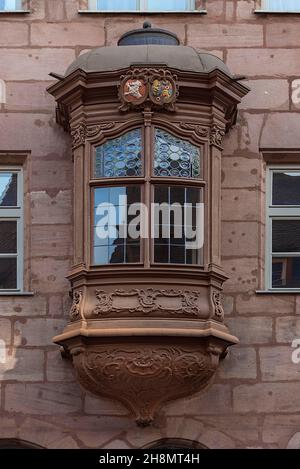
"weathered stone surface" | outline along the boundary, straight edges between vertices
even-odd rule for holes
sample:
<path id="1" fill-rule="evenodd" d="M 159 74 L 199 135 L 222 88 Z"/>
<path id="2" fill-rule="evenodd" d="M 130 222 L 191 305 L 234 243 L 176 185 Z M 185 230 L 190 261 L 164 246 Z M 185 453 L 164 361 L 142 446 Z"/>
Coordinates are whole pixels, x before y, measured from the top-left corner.
<path id="1" fill-rule="evenodd" d="M 299 128 L 300 122 L 300 113 L 294 112 L 288 113 L 273 113 L 268 115 L 262 134 L 261 139 L 261 147 L 283 148 L 296 148 L 298 140 L 297 132 Z"/>
<path id="2" fill-rule="evenodd" d="M 235 412 L 245 413 L 249 412 L 260 413 L 291 413 L 300 412 L 300 404 L 299 383 L 260 383 L 252 385 L 242 385 L 238 386 L 233 389 L 233 407 Z"/>
<path id="3" fill-rule="evenodd" d="M 259 152 L 261 136 L 261 133 L 264 126 L 265 114 L 251 114 L 247 112 L 241 112 L 238 121 L 240 126 L 241 132 L 241 140 L 240 145 L 242 150 L 252 156 L 253 153 L 258 154 Z"/>
<path id="4" fill-rule="evenodd" d="M 28 45 L 29 39 L 29 26 L 23 23 L 1 22 L 0 35 L 0 47 L 5 46 L 5 47 L 14 46 L 24 46 Z M 2 69 L 1 72 L 2 75 Z"/>
<path id="5" fill-rule="evenodd" d="M 9 346 L 11 344 L 12 336 L 12 324 L 10 320 L 8 319 L 0 318 L 0 340 L 4 342 L 6 346 Z M 2 312 L 1 307 L 0 310 L 0 314 L 3 315 Z"/>
<path id="6" fill-rule="evenodd" d="M 240 189 L 237 194 L 237 190 L 227 189 L 222 189 L 222 219 L 225 221 L 256 221 L 259 202 L 259 190 L 255 188 L 249 189 Z"/>
<path id="7" fill-rule="evenodd" d="M 296 364 L 292 362 L 292 354 L 293 350 L 290 346 L 284 347 L 276 346 L 278 347 L 268 347 L 260 348 L 259 352 L 261 373 L 262 373 L 262 381 L 296 381 L 300 380 L 300 364 Z"/>
<path id="8" fill-rule="evenodd" d="M 47 293 L 51 292 L 56 293 L 60 292 L 62 293 L 69 288 L 69 284 L 66 278 L 70 268 L 70 260 L 64 260 L 52 258 L 36 258 L 32 260 L 32 268 L 31 272 L 32 280 L 32 284 L 33 288 L 39 292 Z"/>
<path id="9" fill-rule="evenodd" d="M 9 412 L 19 412 L 24 414 L 41 415 L 65 414 L 79 412 L 82 404 L 79 385 L 75 384 L 46 383 L 48 384 L 8 384 L 5 388 L 5 410 Z"/>
<path id="10" fill-rule="evenodd" d="M 74 369 L 70 360 L 62 358 L 59 348 L 55 351 L 51 352 L 47 352 L 46 359 L 46 377 L 48 381 L 52 381 L 71 382 L 76 381 Z"/>
<path id="11" fill-rule="evenodd" d="M 31 180 L 30 189 L 34 192 L 47 190 L 50 195 L 52 192 L 66 190 L 72 189 L 73 185 L 73 168 L 72 157 L 67 158 L 67 154 L 65 160 L 51 159 L 39 158 L 41 159 L 34 159 L 31 166 Z"/>
<path id="12" fill-rule="evenodd" d="M 234 449 L 235 447 L 234 441 L 225 434 L 215 430 L 210 430 L 212 431 L 208 431 L 201 435 L 201 443 L 207 447 L 207 448 L 214 449 Z"/>
<path id="13" fill-rule="evenodd" d="M 69 225 L 55 225 L 33 225 L 31 232 L 32 257 L 64 257 L 72 255 L 72 227 Z"/>
<path id="14" fill-rule="evenodd" d="M 51 294 L 50 298 L 49 296 L 48 311 L 48 316 L 61 316 L 64 314 L 64 310 L 63 301 L 62 295 L 59 294 L 55 295 Z"/>
<path id="15" fill-rule="evenodd" d="M 259 424 L 258 417 L 254 415 L 244 415 L 234 414 L 232 415 L 219 415 L 213 416 L 197 417 L 197 420 L 201 421 L 206 428 L 208 426 L 214 429 L 225 433 L 231 438 L 240 443 L 244 447 L 248 444 L 250 444 L 257 441 L 259 437 Z M 201 441 L 201 438 L 198 440 Z"/>
<path id="16" fill-rule="evenodd" d="M 240 108 L 243 109 L 263 109 L 267 110 L 271 109 L 284 110 L 289 110 L 289 83 L 287 80 L 277 79 L 263 79 L 259 80 L 254 80 L 246 81 L 245 84 L 252 90 L 243 99 Z"/>
<path id="17" fill-rule="evenodd" d="M 13 380 L 22 382 L 27 381 L 29 382 L 34 381 L 42 381 L 44 378 L 44 352 L 41 350 L 27 350 L 23 348 L 15 347 L 9 347 L 7 350 L 5 363 L 0 363 L 0 379 L 2 382 Z"/>
<path id="18" fill-rule="evenodd" d="M 273 330 L 273 319 L 268 317 L 238 317 L 230 318 L 226 319 L 226 323 L 232 333 L 238 337 L 241 345 L 260 344 L 268 343 L 272 342 Z"/>
<path id="19" fill-rule="evenodd" d="M 42 111 L 40 110 L 52 111 L 55 105 L 53 97 L 45 90 L 53 82 L 45 81 L 43 82 L 27 83 L 11 82 L 7 82 L 7 101 L 4 109 L 18 111 Z M 35 183 L 35 180 L 31 181 Z"/>
<path id="20" fill-rule="evenodd" d="M 104 23 L 91 24 L 89 21 L 89 24 L 75 23 L 36 23 L 31 26 L 31 44 L 34 46 L 61 46 L 62 44 L 66 47 L 70 46 L 73 47 L 77 45 L 99 47 L 104 45 L 105 34 L 104 29 Z"/>
<path id="21" fill-rule="evenodd" d="M 231 349 L 229 353 L 225 359 L 221 361 L 218 375 L 223 379 L 256 379 L 257 373 L 256 352 L 254 348 L 247 347 L 240 347 L 238 346 Z"/>
<path id="22" fill-rule="evenodd" d="M 32 224 L 36 224 L 40 225 L 43 224 L 48 225 L 52 224 L 54 225 L 71 223 L 72 211 L 72 196 L 71 191 L 60 191 L 56 194 L 50 192 L 49 194 L 41 191 L 31 193 L 31 199 L 32 203 L 31 208 Z"/>
<path id="23" fill-rule="evenodd" d="M 202 24 L 200 29 L 198 25 L 189 25 L 188 30 L 188 41 L 193 43 L 194 46 L 203 48 L 208 47 L 257 47 L 263 45 L 263 27 L 259 25 L 242 24 L 244 25 L 235 24 L 231 25 L 227 24 Z"/>
<path id="24" fill-rule="evenodd" d="M 260 228 L 257 222 L 230 222 L 222 221 L 222 252 L 225 257 L 233 257 L 243 256 L 246 252 L 248 256 L 252 256 L 254 257 L 259 255 L 259 245 L 258 241 L 259 237 L 259 230 Z"/>
<path id="25" fill-rule="evenodd" d="M 256 186 L 260 183 L 261 173 L 261 163 L 259 159 L 241 157 L 237 156 L 232 156 L 228 157 L 222 157 L 222 188 L 235 188 L 236 190 L 242 188 L 252 188 Z"/>
<path id="26" fill-rule="evenodd" d="M 285 448 L 288 442 L 292 435 L 299 430 L 300 424 L 300 415 L 295 413 L 290 415 L 276 415 L 266 416 L 266 417 L 263 423 L 262 434 L 264 443 L 279 443 L 279 447 Z"/>
<path id="27" fill-rule="evenodd" d="M 86 393 L 84 401 L 84 410 L 86 414 L 99 415 L 128 415 L 128 411 L 122 404 L 117 401 L 112 400 L 108 399 L 105 399 L 91 395 L 92 394 Z"/>
<path id="28" fill-rule="evenodd" d="M 34 295 L 35 296 L 21 297 L 16 297 L 12 298 L 8 297 L 2 297 L 0 305 L 0 312 L 1 316 L 43 316 L 47 314 L 46 305 L 46 298 L 42 296 Z M 1 332 L 2 328 L 1 326 L 0 330 Z"/>
<path id="29" fill-rule="evenodd" d="M 300 338 L 300 319 L 293 317 L 282 317 L 277 319 L 276 320 L 276 338 L 277 342 L 282 343 L 287 343 L 291 344 L 294 339 Z"/>
<path id="30" fill-rule="evenodd" d="M 266 23 L 266 47 L 277 47 L 279 48 L 284 47 L 300 47 L 300 36 L 298 24 L 291 22 L 283 22 L 281 23 L 278 22 L 274 23 Z"/>
<path id="31" fill-rule="evenodd" d="M 53 344 L 52 340 L 54 336 L 59 334 L 65 326 L 65 320 L 60 319 L 33 318 L 35 319 L 22 319 L 22 321 L 16 321 L 15 324 L 14 335 L 15 333 L 15 342 L 19 343 L 19 337 L 20 337 L 22 345 L 31 346 L 41 346 L 45 347 Z"/>
<path id="32" fill-rule="evenodd" d="M 269 295 L 243 294 L 237 296 L 237 303 L 236 307 L 239 314 L 261 313 L 268 314 L 288 314 L 293 312 L 294 308 L 295 299 L 293 295 L 277 295 Z"/>
<path id="33" fill-rule="evenodd" d="M 222 264 L 225 271 L 229 278 L 226 282 L 224 286 L 224 293 L 237 292 L 242 292 L 249 293 L 249 291 L 255 291 L 258 286 L 258 258 L 238 258 L 228 259 L 223 257 Z M 223 251 L 225 253 L 227 252 Z"/>
<path id="34" fill-rule="evenodd" d="M 256 1 L 254 0 L 242 0 L 235 2 L 236 4 L 236 14 L 237 20 L 250 20 L 257 21 L 258 17 L 257 16 L 253 14 L 256 6 Z"/>

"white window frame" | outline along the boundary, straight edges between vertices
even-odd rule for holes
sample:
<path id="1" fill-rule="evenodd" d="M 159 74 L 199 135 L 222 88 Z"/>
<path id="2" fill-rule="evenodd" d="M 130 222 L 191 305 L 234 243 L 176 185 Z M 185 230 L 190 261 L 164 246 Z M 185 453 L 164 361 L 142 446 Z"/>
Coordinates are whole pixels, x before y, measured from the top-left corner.
<path id="1" fill-rule="evenodd" d="M 272 260 L 274 256 L 280 258 L 285 257 L 300 257 L 300 252 L 286 252 L 272 254 L 272 220 L 300 220 L 300 205 L 272 205 L 273 183 L 273 174 L 277 172 L 289 172 L 296 171 L 300 173 L 300 165 L 269 165 L 267 169 L 266 180 L 266 240 L 265 263 L 265 277 L 266 289 L 270 291 L 291 292 L 300 292 L 300 288 L 294 288 L 272 287 Z"/>
<path id="2" fill-rule="evenodd" d="M 138 5 L 137 9 L 131 10 L 118 10 L 114 9 L 110 10 L 102 10 L 97 8 L 97 0 L 89 0 L 88 5 L 88 11 L 99 11 L 107 13 L 112 12 L 118 12 L 123 13 L 127 11 L 130 12 L 152 12 L 156 10 L 149 10 L 147 6 L 148 2 L 148 0 L 137 0 L 138 4 Z M 183 12 L 181 13 L 189 12 L 193 12 L 197 11 L 195 7 L 195 0 L 186 0 L 187 8 L 184 10 L 172 10 L 175 12 Z M 166 13 L 170 13 L 173 11 L 171 10 L 165 10 Z M 157 10 L 160 14 L 164 12 L 164 10 Z M 203 12 L 203 9 L 199 11 Z"/>
<path id="3" fill-rule="evenodd" d="M 8 12 L 21 11 L 23 6 L 23 1 L 21 0 L 4 0 L 4 9 L 1 9 L 0 11 L 4 12 Z"/>
<path id="4" fill-rule="evenodd" d="M 292 9 L 289 7 L 284 8 L 286 9 L 279 9 L 275 6 L 276 5 L 272 6 L 272 0 L 261 0 L 261 8 L 260 10 L 256 10 L 256 12 L 261 12 L 280 13 L 300 13 L 300 2 L 299 5 L 299 9 Z M 285 4 L 287 0 L 285 0 L 284 2 Z"/>
<path id="5" fill-rule="evenodd" d="M 0 293 L 13 292 L 23 292 L 24 285 L 24 281 L 23 277 L 24 273 L 24 224 L 24 203 L 23 180 L 23 169 L 18 166 L 0 166 L 0 173 L 13 173 L 17 174 L 17 207 L 0 207 L 0 221 L 4 221 L 8 220 L 17 222 L 17 254 L 0 254 L 0 258 L 17 258 L 17 284 L 15 289 L 0 289 Z"/>

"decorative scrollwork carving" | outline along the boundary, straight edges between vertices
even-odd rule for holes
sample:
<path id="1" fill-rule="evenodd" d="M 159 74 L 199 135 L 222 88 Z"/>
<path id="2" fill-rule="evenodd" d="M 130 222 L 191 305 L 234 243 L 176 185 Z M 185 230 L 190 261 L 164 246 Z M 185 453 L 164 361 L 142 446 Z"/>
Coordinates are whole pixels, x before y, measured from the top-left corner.
<path id="1" fill-rule="evenodd" d="M 116 290 L 110 293 L 100 290 L 96 290 L 96 296 L 98 303 L 92 312 L 92 316 L 111 316 L 117 314 L 118 317 L 135 316 L 145 315 L 188 316 L 199 317 L 201 313 L 199 305 L 199 300 L 200 294 L 196 292 L 168 290 L 140 289 L 134 289 L 129 291 L 121 290 Z"/>
<path id="2" fill-rule="evenodd" d="M 127 111 L 131 109 L 140 109 L 146 106 L 154 107 L 156 109 L 160 109 L 164 108 L 170 111 L 175 111 L 175 102 L 178 96 L 178 84 L 176 83 L 177 77 L 168 70 L 164 68 L 143 68 L 134 67 L 125 75 L 121 76 L 121 79 L 119 87 L 119 98 L 122 104 L 119 109 L 122 111 Z"/>
<path id="3" fill-rule="evenodd" d="M 209 133 L 209 129 L 206 127 L 202 126 L 199 124 L 190 123 L 180 122 L 179 126 L 184 130 L 189 130 L 194 132 L 200 137 L 204 138 L 208 137 Z"/>
<path id="4" fill-rule="evenodd" d="M 150 424 L 163 403 L 170 400 L 186 396 L 195 392 L 199 391 L 207 385 L 214 374 L 217 364 L 211 360 L 211 355 L 205 352 L 201 347 L 185 345 L 125 344 L 127 345 L 118 345 L 92 346 L 84 351 L 76 349 L 76 353 L 72 353 L 74 365 L 81 384 L 87 389 L 98 395 L 114 398 L 120 401 L 135 414 L 138 425 L 145 426 Z"/>
<path id="5" fill-rule="evenodd" d="M 93 138 L 98 135 L 103 131 L 111 129 L 115 127 L 116 123 L 114 122 L 106 122 L 101 124 L 93 125 L 86 125 L 85 123 L 81 123 L 75 128 L 71 132 L 72 144 L 73 150 L 79 146 L 85 144 L 86 139 Z"/>
<path id="6" fill-rule="evenodd" d="M 212 295 L 212 299 L 214 307 L 214 314 L 217 319 L 218 320 L 222 322 L 223 322 L 224 318 L 224 311 L 222 303 L 221 293 L 215 290 L 213 290 Z"/>
<path id="7" fill-rule="evenodd" d="M 70 310 L 70 318 L 71 322 L 73 322 L 79 320 L 81 316 L 81 311 L 80 313 L 81 308 L 81 304 L 83 296 L 83 294 L 81 290 L 77 291 L 76 290 L 73 294 L 73 303 Z"/>
<path id="8" fill-rule="evenodd" d="M 211 145 L 215 145 L 219 147 L 222 147 L 222 141 L 225 134 L 225 130 L 215 124 L 214 124 L 211 129 L 210 136 L 210 143 Z"/>

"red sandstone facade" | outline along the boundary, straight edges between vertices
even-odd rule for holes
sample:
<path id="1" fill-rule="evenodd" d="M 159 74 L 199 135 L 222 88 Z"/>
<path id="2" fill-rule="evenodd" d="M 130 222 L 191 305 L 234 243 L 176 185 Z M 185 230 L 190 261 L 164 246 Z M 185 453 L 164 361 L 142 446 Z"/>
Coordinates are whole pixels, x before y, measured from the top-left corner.
<path id="1" fill-rule="evenodd" d="M 300 448 L 300 404 L 299 389 L 300 365 L 292 363 L 292 341 L 300 336 L 300 304 L 297 293 L 256 293 L 265 289 L 265 186 L 266 162 L 271 161 L 300 163 L 299 126 L 299 105 L 294 98 L 300 74 L 300 15 L 253 14 L 258 2 L 243 0 L 206 2 L 207 14 L 162 14 L 156 15 L 78 14 L 79 4 L 76 0 L 31 0 L 29 14 L 0 14 L 0 78 L 6 86 L 6 100 L 0 106 L 0 164 L 4 166 L 24 164 L 24 234 L 24 289 L 29 295 L 0 295 L 0 339 L 5 342 L 6 359 L 1 364 L 1 408 L 0 439 L 20 439 L 47 448 L 144 448 L 161 439 L 177 438 L 195 441 L 207 448 Z M 67 276 L 72 260 L 72 215 L 73 165 L 71 155 L 71 139 L 55 121 L 55 101 L 45 90 L 54 82 L 48 74 L 53 71 L 63 74 L 71 62 L 84 51 L 100 46 L 114 45 L 122 33 L 141 25 L 145 19 L 150 19 L 154 25 L 175 32 L 183 44 L 211 52 L 221 58 L 235 75 L 245 75 L 251 91 L 242 101 L 236 125 L 225 138 L 222 160 L 222 264 L 229 278 L 224 287 L 225 322 L 240 341 L 220 365 L 216 379 L 210 389 L 188 399 L 179 400 L 164 407 L 154 425 L 141 430 L 135 424 L 124 407 L 116 402 L 94 397 L 80 389 L 70 363 L 62 359 L 59 349 L 52 342 L 52 338 L 63 330 L 71 305 Z"/>

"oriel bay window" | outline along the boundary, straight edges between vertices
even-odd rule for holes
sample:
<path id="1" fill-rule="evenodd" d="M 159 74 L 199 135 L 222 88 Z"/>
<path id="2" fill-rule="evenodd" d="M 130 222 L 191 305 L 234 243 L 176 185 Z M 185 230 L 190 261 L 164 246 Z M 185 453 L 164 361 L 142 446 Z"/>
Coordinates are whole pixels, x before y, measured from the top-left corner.
<path id="1" fill-rule="evenodd" d="M 22 290 L 23 285 L 23 272 L 22 245 L 23 241 L 22 232 L 23 219 L 22 210 L 22 173 L 20 169 L 9 168 L 0 170 L 0 291 L 7 291 Z"/>
<path id="2" fill-rule="evenodd" d="M 268 226 L 267 249 L 267 284 L 270 289 L 300 289 L 300 168 L 292 167 L 281 168 L 277 167 L 270 167 L 268 173 L 268 180 L 269 198 L 267 206 L 267 222 Z"/>
<path id="3" fill-rule="evenodd" d="M 148 136 L 141 127 L 130 130 L 115 138 L 110 139 L 95 148 L 95 153 L 92 178 L 93 222 L 93 245 L 92 262 L 95 266 L 111 264 L 175 264 L 198 265 L 202 263 L 203 225 L 203 190 L 205 186 L 203 179 L 203 172 L 200 147 L 189 141 L 178 137 L 166 130 L 154 126 Z"/>

